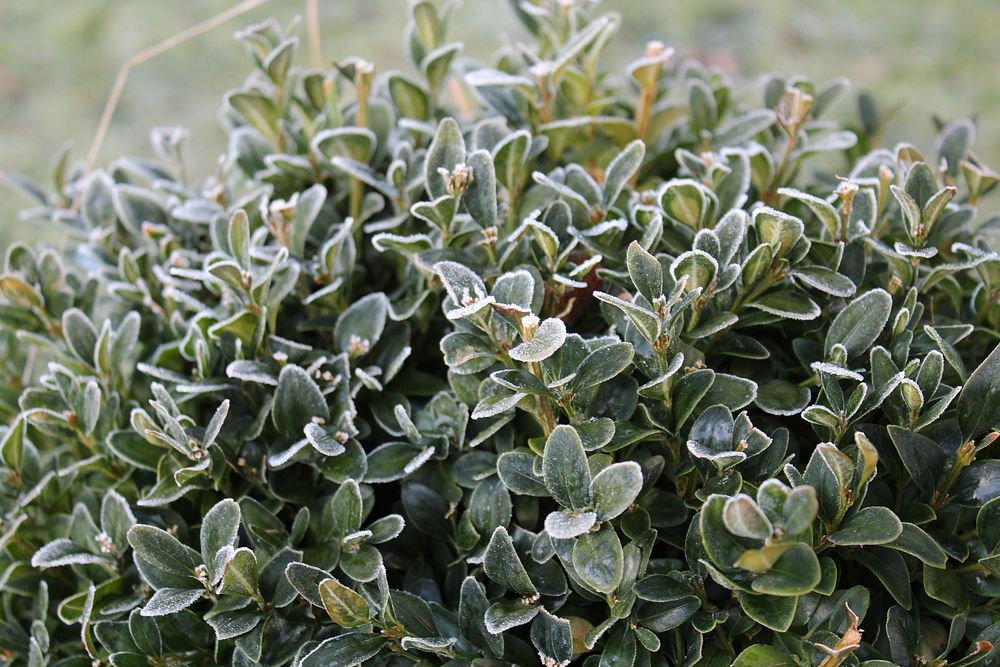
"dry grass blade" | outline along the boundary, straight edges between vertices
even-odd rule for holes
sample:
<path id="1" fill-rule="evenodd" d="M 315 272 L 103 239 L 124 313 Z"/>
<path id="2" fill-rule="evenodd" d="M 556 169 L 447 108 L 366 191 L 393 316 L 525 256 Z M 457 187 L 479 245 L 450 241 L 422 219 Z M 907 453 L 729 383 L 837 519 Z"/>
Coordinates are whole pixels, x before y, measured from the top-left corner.
<path id="1" fill-rule="evenodd" d="M 88 173 L 93 167 L 110 125 L 114 113 L 131 70 L 135 67 L 154 58 L 263 4 L 269 0 L 246 0 L 137 53 L 128 59 L 119 70 L 101 115 L 100 121 L 86 158 L 85 168 Z"/>

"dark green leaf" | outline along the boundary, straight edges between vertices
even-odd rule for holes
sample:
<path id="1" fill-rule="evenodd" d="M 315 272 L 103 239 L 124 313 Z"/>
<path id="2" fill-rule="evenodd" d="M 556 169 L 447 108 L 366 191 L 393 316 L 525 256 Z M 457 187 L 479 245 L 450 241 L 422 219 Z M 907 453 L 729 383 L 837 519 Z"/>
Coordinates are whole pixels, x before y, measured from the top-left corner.
<path id="1" fill-rule="evenodd" d="M 305 370 L 298 366 L 289 364 L 282 368 L 274 396 L 274 405 L 272 409 L 272 419 L 279 432 L 295 438 L 302 433 L 303 426 L 315 417 L 325 420 L 329 419 L 329 410 L 325 399 L 318 386 Z"/>
<path id="2" fill-rule="evenodd" d="M 891 296 L 884 289 L 873 289 L 852 300 L 834 319 L 827 332 L 824 347 L 825 352 L 828 356 L 834 345 L 843 345 L 846 349 L 849 357 L 865 353 L 880 335 L 888 320 L 892 304 Z"/>
<path id="3" fill-rule="evenodd" d="M 982 363 L 971 374 L 963 387 L 956 404 L 958 420 L 963 436 L 967 439 L 973 439 L 988 431 L 1000 428 L 1000 412 L 997 408 L 1000 403 L 1000 345 L 998 345 Z"/>
<path id="4" fill-rule="evenodd" d="M 621 543 L 613 528 L 606 524 L 599 531 L 585 534 L 578 539 L 572 550 L 572 563 L 577 576 L 589 586 L 600 593 L 609 594 L 617 588 L 622 579 L 624 563 Z"/>
<path id="5" fill-rule="evenodd" d="M 531 597 L 537 592 L 515 550 L 510 536 L 504 527 L 500 525 L 493 533 L 483 558 L 484 569 L 490 578 L 505 588 L 526 597 Z"/>
<path id="6" fill-rule="evenodd" d="M 571 426 L 557 426 L 546 440 L 542 463 L 542 472 L 545 485 L 554 499 L 565 507 L 574 510 L 585 509 L 590 503 L 590 495 L 591 475 L 586 456 L 580 437 Z"/>
<path id="7" fill-rule="evenodd" d="M 770 569 L 752 582 L 751 586 L 754 591 L 774 596 L 792 597 L 803 595 L 811 591 L 821 582 L 821 571 L 818 559 L 810 546 L 803 543 L 797 543 L 781 555 Z"/>

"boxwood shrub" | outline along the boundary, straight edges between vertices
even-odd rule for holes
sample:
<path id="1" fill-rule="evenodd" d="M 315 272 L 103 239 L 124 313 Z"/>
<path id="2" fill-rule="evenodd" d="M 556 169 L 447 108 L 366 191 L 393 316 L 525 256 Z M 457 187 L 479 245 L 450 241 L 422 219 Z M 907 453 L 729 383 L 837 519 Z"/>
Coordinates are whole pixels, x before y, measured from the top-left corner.
<path id="1" fill-rule="evenodd" d="M 845 83 L 773 77 L 760 86 L 735 86 L 724 74 L 652 42 L 623 73 L 602 70 L 601 55 L 620 19 L 581 2 L 535 0 L 512 4 L 535 43 L 507 45 L 486 64 L 469 59 L 446 36 L 448 6 L 412 2 L 405 40 L 414 67 L 385 73 L 356 58 L 319 70 L 292 66 L 298 40 L 274 21 L 238 32 L 255 68 L 226 98 L 221 116 L 230 141 L 213 174 L 196 180 L 185 168 L 185 133 L 170 128 L 153 132 L 156 161 L 126 157 L 92 171 L 62 159 L 50 188 L 14 181 L 38 200 L 26 219 L 56 223 L 66 236 L 60 248 L 11 244 L 0 279 L 3 371 L 0 443 L 0 664 L 71 667 L 442 665 L 452 666 L 998 665 L 1000 631 L 1000 390 L 998 218 L 978 219 L 977 207 L 999 178 L 971 152 L 975 126 L 966 119 L 944 125 L 933 149 L 877 147 L 881 118 L 866 97 L 854 129 L 843 129 L 826 115 Z"/>

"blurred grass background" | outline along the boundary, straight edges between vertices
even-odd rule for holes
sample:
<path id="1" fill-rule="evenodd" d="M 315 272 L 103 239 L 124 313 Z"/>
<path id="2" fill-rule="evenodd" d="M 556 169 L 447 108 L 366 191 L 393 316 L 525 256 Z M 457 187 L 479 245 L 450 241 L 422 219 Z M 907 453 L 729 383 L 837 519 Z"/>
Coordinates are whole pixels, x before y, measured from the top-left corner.
<path id="1" fill-rule="evenodd" d="M 1000 44 L 995 31 L 1000 24 L 1000 0 L 841 0 L 834 2 L 823 0 L 605 0 L 603 8 L 622 14 L 622 28 L 609 50 L 610 65 L 622 66 L 640 55 L 647 41 L 658 38 L 682 53 L 695 55 L 748 83 L 765 73 L 804 74 L 818 81 L 845 75 L 855 85 L 837 109 L 842 118 L 856 118 L 856 96 L 862 89 L 871 92 L 882 110 L 896 110 L 882 142 L 890 146 L 904 138 L 930 152 L 935 132 L 932 118 L 977 117 L 977 153 L 994 168 L 1000 168 Z M 21 173 L 49 184 L 52 160 L 65 141 L 74 143 L 74 158 L 84 158 L 118 67 L 132 54 L 236 4 L 229 0 L 0 0 L 0 169 Z M 224 91 L 238 84 L 249 70 L 249 57 L 232 37 L 234 30 L 272 15 L 284 23 L 306 11 L 302 0 L 274 0 L 133 70 L 100 155 L 101 164 L 123 154 L 149 156 L 148 131 L 157 125 L 180 125 L 191 131 L 187 154 L 193 174 L 211 169 L 225 141 L 216 116 Z M 357 54 L 375 62 L 380 70 L 409 67 L 401 37 L 406 15 L 404 0 L 320 0 L 324 60 Z M 452 20 L 448 38 L 466 43 L 466 56 L 485 57 L 504 40 L 519 40 L 525 36 L 502 0 L 466 0 Z M 14 239 L 38 239 L 46 230 L 20 223 L 16 212 L 32 202 L 5 189 L 0 191 L 0 247 Z"/>

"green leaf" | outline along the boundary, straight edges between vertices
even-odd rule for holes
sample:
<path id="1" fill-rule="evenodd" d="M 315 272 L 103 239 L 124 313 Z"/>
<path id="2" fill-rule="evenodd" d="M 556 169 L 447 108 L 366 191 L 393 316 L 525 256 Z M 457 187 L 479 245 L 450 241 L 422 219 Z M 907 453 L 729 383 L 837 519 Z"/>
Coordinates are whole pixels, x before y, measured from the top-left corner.
<path id="1" fill-rule="evenodd" d="M 462 50 L 463 45 L 459 43 L 452 43 L 435 48 L 424 57 L 420 64 L 420 68 L 426 78 L 431 89 L 437 89 L 445 80 L 448 75 L 453 58 Z"/>
<path id="2" fill-rule="evenodd" d="M 495 383 L 508 390 L 530 395 L 544 396 L 555 399 L 559 396 L 540 380 L 525 369 L 509 369 L 492 372 L 490 377 Z"/>
<path id="3" fill-rule="evenodd" d="M 241 547 L 233 552 L 224 564 L 220 592 L 224 594 L 230 594 L 256 598 L 259 597 L 258 571 L 257 561 L 253 552 L 249 549 Z"/>
<path id="4" fill-rule="evenodd" d="M 987 431 L 1000 429 L 1000 412 L 997 408 L 1000 403 L 1000 345 L 997 345 L 989 355 L 971 374 L 963 387 L 956 404 L 959 426 L 965 439 L 975 439 Z"/>
<path id="5" fill-rule="evenodd" d="M 960 580 L 958 574 L 952 570 L 935 568 L 925 564 L 923 568 L 923 587 L 927 596 L 957 610 L 967 606 L 968 602 Z"/>
<path id="6" fill-rule="evenodd" d="M 383 293 L 373 293 L 359 299 L 340 315 L 334 329 L 334 338 L 338 351 L 347 353 L 350 358 L 361 356 L 377 344 L 382 335 L 388 312 L 388 300 Z"/>
<path id="7" fill-rule="evenodd" d="M 762 296 L 747 304 L 750 307 L 774 315 L 794 320 L 809 321 L 819 317 L 821 311 L 818 305 L 803 291 L 791 288 L 777 289 L 769 291 Z"/>
<path id="8" fill-rule="evenodd" d="M 644 338 L 651 343 L 655 342 L 660 334 L 660 321 L 656 314 L 642 306 L 596 290 L 593 295 L 600 300 L 618 308 L 630 319 Z"/>
<path id="9" fill-rule="evenodd" d="M 358 582 L 366 583 L 376 579 L 380 570 L 384 566 L 380 551 L 370 544 L 363 544 L 355 551 L 345 549 L 341 551 L 339 566 L 348 577 Z"/>
<path id="10" fill-rule="evenodd" d="M 913 164 L 910 168 L 904 186 L 904 190 L 913 200 L 921 210 L 938 190 L 938 184 L 934 172 L 926 162 L 921 161 Z"/>
<path id="11" fill-rule="evenodd" d="M 889 425 L 888 433 L 913 484 L 926 494 L 931 493 L 936 486 L 938 475 L 944 470 L 945 462 L 945 455 L 938 444 L 926 436 L 907 430 L 895 425 Z"/>
<path id="12" fill-rule="evenodd" d="M 161 588 L 155 592 L 143 607 L 140 613 L 146 617 L 159 617 L 174 614 L 187 608 L 200 599 L 205 592 L 204 589 L 191 589 Z"/>
<path id="13" fill-rule="evenodd" d="M 61 320 L 63 335 L 68 346 L 75 356 L 88 365 L 93 362 L 98 333 L 92 322 L 83 312 L 76 308 L 66 310 L 63 314 Z"/>
<path id="14" fill-rule="evenodd" d="M 690 588 L 680 581 L 666 574 L 653 574 L 645 577 L 636 582 L 633 590 L 640 599 L 653 602 L 668 602 L 691 594 Z"/>
<path id="15" fill-rule="evenodd" d="M 640 294 L 652 303 L 663 294 L 663 275 L 662 266 L 659 261 L 636 241 L 632 241 L 627 250 L 626 263 L 631 280 Z"/>
<path id="16" fill-rule="evenodd" d="M 164 571 L 176 575 L 184 575 L 192 577 L 192 585 L 198 585 L 197 581 L 193 579 L 194 569 L 199 563 L 200 558 L 198 553 L 181 543 L 171 534 L 154 526 L 140 524 L 132 527 L 128 532 L 128 541 L 137 555 L 151 564 Z"/>
<path id="17" fill-rule="evenodd" d="M 606 523 L 600 530 L 585 534 L 577 540 L 572 551 L 572 561 L 575 572 L 581 581 L 600 593 L 609 594 L 616 590 L 623 577 L 624 559 L 621 543 L 614 529 Z"/>
<path id="18" fill-rule="evenodd" d="M 734 421 L 730 411 L 725 405 L 714 405 L 703 411 L 692 426 L 687 443 L 687 449 L 694 457 L 712 462 L 718 470 L 722 470 L 746 459 L 746 454 L 733 448 Z"/>
<path id="19" fill-rule="evenodd" d="M 384 177 L 379 174 L 366 164 L 336 155 L 330 162 L 334 168 L 350 177 L 370 186 L 387 197 L 395 197 L 399 195 L 392 185 L 386 181 Z M 437 181 L 441 181 L 440 174 Z"/>
<path id="20" fill-rule="evenodd" d="M 843 546 L 859 546 L 883 544 L 891 542 L 900 536 L 902 529 L 902 524 L 896 515 L 890 510 L 884 507 L 873 506 L 863 508 L 854 515 L 841 524 L 838 530 L 828 536 L 829 540 L 835 544 Z"/>
<path id="21" fill-rule="evenodd" d="M 828 356 L 835 345 L 842 345 L 846 348 L 849 358 L 866 353 L 882 332 L 888 320 L 892 306 L 892 298 L 885 290 L 878 288 L 869 291 L 854 299 L 842 310 L 836 316 L 827 331 L 824 347 L 824 353 Z"/>
<path id="22" fill-rule="evenodd" d="M 815 489 L 819 503 L 820 514 L 826 521 L 832 521 L 846 510 L 847 494 L 853 480 L 854 470 L 854 461 L 830 443 L 821 443 L 814 450 L 807 465 L 803 481 Z"/>
<path id="23" fill-rule="evenodd" d="M 627 509 L 631 505 L 642 489 L 643 479 L 642 470 L 638 463 L 630 461 L 612 464 L 593 477 L 590 487 L 590 495 L 599 520 L 604 521 L 615 518 Z"/>
<path id="24" fill-rule="evenodd" d="M 718 110 L 716 100 L 712 90 L 707 83 L 693 77 L 690 81 L 689 98 L 689 120 L 690 130 L 695 136 L 699 136 L 702 132 L 709 132 L 714 129 L 718 121 Z"/>
<path id="25" fill-rule="evenodd" d="M 502 634 L 493 634 L 488 631 L 484 617 L 489 607 L 489 603 L 482 585 L 475 578 L 470 576 L 463 581 L 461 588 L 458 610 L 458 621 L 459 629 L 466 638 L 477 646 L 488 651 L 494 656 L 500 656 L 503 652 L 504 643 Z"/>
<path id="26" fill-rule="evenodd" d="M 238 610 L 221 612 L 206 619 L 207 623 L 214 629 L 217 640 L 222 641 L 239 637 L 253 630 L 261 621 L 262 617 L 258 612 L 250 610 Z"/>
<path id="27" fill-rule="evenodd" d="M 167 214 L 158 197 L 148 190 L 124 183 L 116 183 L 113 188 L 112 195 L 115 210 L 121 223 L 134 232 L 139 233 L 144 223 L 159 224 L 167 224 Z M 0 280 L 0 288 L 5 292 L 4 283 Z"/>
<path id="28" fill-rule="evenodd" d="M 494 226 L 497 221 L 497 206 L 496 177 L 492 155 L 487 150 L 476 150 L 468 156 L 468 165 L 472 170 L 472 181 L 468 186 L 463 198 L 470 215 L 484 228 Z"/>
<path id="29" fill-rule="evenodd" d="M 523 496 L 548 497 L 548 492 L 542 477 L 536 473 L 534 469 L 535 455 L 524 451 L 515 451 L 502 454 L 497 460 L 497 471 L 500 478 L 508 489 L 514 493 Z"/>
<path id="30" fill-rule="evenodd" d="M 700 407 L 720 404 L 732 411 L 739 410 L 753 402 L 757 393 L 757 386 L 754 381 L 726 373 L 716 373 L 712 384 L 699 403 Z"/>
<path id="31" fill-rule="evenodd" d="M 683 277 L 687 279 L 686 288 L 690 290 L 698 288 L 705 289 L 714 281 L 718 272 L 718 263 L 712 256 L 701 250 L 694 249 L 685 252 L 678 256 L 670 265 L 670 272 L 675 281 L 680 281 Z"/>
<path id="32" fill-rule="evenodd" d="M 227 102 L 248 124 L 266 137 L 274 138 L 276 132 L 276 127 L 279 116 L 279 111 L 271 99 L 258 92 L 249 92 L 239 91 L 229 95 Z"/>
<path id="33" fill-rule="evenodd" d="M 290 249 L 295 255 L 300 256 L 304 254 L 307 240 L 310 232 L 320 214 L 327 197 L 327 190 L 322 184 L 315 184 L 303 192 L 299 197 L 295 209 L 292 225 L 291 245 Z"/>
<path id="34" fill-rule="evenodd" d="M 857 288 L 849 278 L 826 267 L 818 266 L 798 267 L 791 272 L 792 277 L 807 286 L 836 297 L 848 297 L 854 294 Z"/>
<path id="35" fill-rule="evenodd" d="M 540 362 L 552 356 L 564 343 L 566 336 L 566 327 L 562 320 L 555 318 L 548 318 L 541 323 L 530 339 L 516 346 L 509 351 L 510 358 L 522 362 Z"/>
<path id="36" fill-rule="evenodd" d="M 378 139 L 372 131 L 367 128 L 353 127 L 342 127 L 322 130 L 316 134 L 311 143 L 311 148 L 317 153 L 335 164 L 338 159 L 348 163 L 355 164 L 367 168 L 366 164 L 373 154 Z"/>
<path id="37" fill-rule="evenodd" d="M 367 528 L 372 534 L 367 541 L 373 544 L 380 544 L 394 539 L 399 536 L 405 527 L 405 521 L 401 515 L 397 514 L 388 514 L 370 523 Z"/>
<path id="38" fill-rule="evenodd" d="M 521 269 L 502 274 L 494 283 L 492 293 L 498 304 L 503 304 L 521 310 L 526 314 L 530 313 L 534 299 L 536 285 L 534 276 L 528 271 Z"/>
<path id="39" fill-rule="evenodd" d="M 899 536 L 892 541 L 885 543 L 886 547 L 898 550 L 913 556 L 930 566 L 938 568 L 944 568 L 947 561 L 947 555 L 938 543 L 921 528 L 911 523 L 902 522 L 902 528 Z"/>
<path id="40" fill-rule="evenodd" d="M 634 355 L 634 349 L 631 343 L 621 342 L 602 346 L 587 355 L 577 368 L 575 376 L 570 383 L 574 391 L 578 392 L 588 388 L 602 384 L 613 378 L 626 369 L 632 362 Z"/>
<path id="41" fill-rule="evenodd" d="M 976 529 L 980 539 L 987 550 L 992 552 L 1000 546 L 1000 497 L 985 502 L 977 513 L 976 522 Z"/>
<path id="42" fill-rule="evenodd" d="M 763 411 L 776 416 L 791 416 L 799 413 L 811 404 L 811 394 L 809 389 L 784 380 L 776 379 L 760 385 L 755 403 Z"/>
<path id="43" fill-rule="evenodd" d="M 568 620 L 554 616 L 543 608 L 534 619 L 530 631 L 530 639 L 536 649 L 543 664 L 568 664 L 573 654 L 573 638 L 570 624 Z"/>
<path id="44" fill-rule="evenodd" d="M 102 499 L 100 517 L 102 531 L 107 535 L 116 552 L 123 553 L 127 547 L 127 532 L 136 523 L 136 519 L 126 499 L 114 490 L 109 490 Z"/>
<path id="45" fill-rule="evenodd" d="M 163 653 L 162 636 L 155 621 L 149 620 L 141 615 L 137 610 L 133 610 L 128 616 L 128 631 L 139 650 L 147 655 L 158 656 Z"/>
<path id="46" fill-rule="evenodd" d="M 701 534 L 701 545 L 709 559 L 719 567 L 725 570 L 730 570 L 735 567 L 736 562 L 747 549 L 754 549 L 760 546 L 760 541 L 734 535 L 728 530 L 722 517 L 728 497 L 718 494 L 712 494 L 702 507 L 698 524 Z"/>
<path id="47" fill-rule="evenodd" d="M 274 395 L 274 404 L 272 410 L 272 421 L 279 432 L 287 436 L 298 437 L 304 426 L 315 418 L 319 418 L 325 421 L 329 419 L 329 411 L 326 400 L 316 383 L 304 369 L 291 363 L 282 368 Z"/>
<path id="48" fill-rule="evenodd" d="M 715 372 L 707 368 L 695 370 L 680 377 L 675 384 L 672 392 L 673 402 L 673 411 L 675 427 L 679 430 L 714 383 L 716 378 Z"/>
<path id="49" fill-rule="evenodd" d="M 906 563 L 901 555 L 896 551 L 879 547 L 859 550 L 853 555 L 855 560 L 874 574 L 899 605 L 908 610 L 912 607 L 912 594 L 910 582 L 910 576 Z"/>
<path id="50" fill-rule="evenodd" d="M 479 534 L 490 534 L 497 526 L 506 526 L 511 520 L 512 505 L 509 493 L 502 481 L 496 476 L 492 476 L 479 482 L 472 494 L 468 506 L 472 522 Z"/>
<path id="51" fill-rule="evenodd" d="M 303 432 L 306 439 L 312 447 L 325 456 L 338 456 L 346 451 L 345 446 L 328 433 L 321 425 L 309 421 L 304 427 Z"/>
<path id="52" fill-rule="evenodd" d="M 231 547 L 235 546 L 241 519 L 240 506 L 233 500 L 228 498 L 221 501 L 211 508 L 204 516 L 200 530 L 200 540 L 202 561 L 205 565 L 211 581 L 216 581 L 217 568 L 220 564 L 216 562 L 217 555 L 225 547 Z"/>
<path id="53" fill-rule="evenodd" d="M 496 353 L 485 340 L 472 334 L 457 332 L 452 332 L 441 339 L 440 346 L 445 362 L 453 373 L 464 375 L 468 375 L 488 369 L 497 362 Z"/>
<path id="54" fill-rule="evenodd" d="M 543 454 L 542 473 L 546 487 L 551 495 L 560 505 L 573 510 L 586 509 L 590 504 L 590 495 L 591 475 L 582 441 L 574 428 L 570 426 L 561 425 L 553 429 L 546 442 Z"/>
<path id="55" fill-rule="evenodd" d="M 793 535 L 801 533 L 809 528 L 813 523 L 817 515 L 819 506 L 815 489 L 811 486 L 801 485 L 791 490 L 783 503 L 782 512 L 784 527 L 786 532 Z"/>
<path id="56" fill-rule="evenodd" d="M 692 617 L 701 607 L 701 601 L 697 596 L 690 594 L 676 596 L 671 599 L 652 602 L 643 602 L 636 606 L 636 621 L 639 625 L 657 633 L 666 632 L 680 626 Z"/>
<path id="57" fill-rule="evenodd" d="M 792 547 L 784 552 L 767 572 L 754 579 L 751 586 L 755 592 L 774 596 L 792 597 L 803 595 L 810 592 L 821 582 L 821 571 L 818 559 L 810 546 L 803 543 L 797 543 Z"/>
<path id="58" fill-rule="evenodd" d="M 295 51 L 298 45 L 298 40 L 294 38 L 283 40 L 268 55 L 264 61 L 263 66 L 269 77 L 277 86 L 283 86 L 293 59 Z"/>
<path id="59" fill-rule="evenodd" d="M 639 631 L 645 632 L 658 641 L 655 634 L 641 627 L 632 628 L 621 625 L 612 635 L 602 651 L 598 667 L 614 667 L 618 665 L 633 665 L 636 657 L 636 641 Z"/>
<path id="60" fill-rule="evenodd" d="M 527 162 L 531 143 L 531 135 L 525 130 L 519 130 L 508 135 L 495 146 L 493 155 L 495 168 L 499 180 L 506 189 L 511 192 L 518 191 L 526 175 L 525 167 Z"/>
<path id="61" fill-rule="evenodd" d="M 428 148 L 424 170 L 425 187 L 433 200 L 449 193 L 438 169 L 444 169 L 451 172 L 457 164 L 464 162 L 466 153 L 464 141 L 461 130 L 457 122 L 452 118 L 444 118 L 439 124 L 433 140 Z"/>
<path id="62" fill-rule="evenodd" d="M 328 615 L 337 625 L 346 628 L 358 627 L 367 624 L 369 620 L 369 606 L 363 597 L 333 578 L 327 578 L 319 584 L 319 596 Z"/>
<path id="63" fill-rule="evenodd" d="M 64 538 L 60 538 L 46 544 L 35 552 L 31 559 L 31 566 L 37 568 L 46 568 L 70 565 L 101 564 L 110 564 L 111 560 L 109 557 L 91 553 L 71 540 Z"/>
<path id="64" fill-rule="evenodd" d="M 736 594 L 740 605 L 748 617 L 760 624 L 777 632 L 785 632 L 791 627 L 799 600 L 798 596 L 784 597 L 779 597 L 768 595 L 756 595 L 739 592 Z"/>
<path id="65" fill-rule="evenodd" d="M 313 566 L 299 562 L 292 562 L 285 567 L 285 575 L 289 582 L 300 595 L 313 605 L 319 607 L 324 606 L 319 591 L 319 584 L 330 578 L 328 572 Z"/>
<path id="66" fill-rule="evenodd" d="M 628 182 L 638 170 L 645 154 L 645 144 L 640 140 L 635 140 L 627 145 L 609 164 L 606 171 L 603 197 L 602 202 L 605 208 L 610 208 L 614 203 Z"/>
<path id="67" fill-rule="evenodd" d="M 329 667 L 333 665 L 340 667 L 354 667 L 361 664 L 377 655 L 388 642 L 388 638 L 378 634 L 363 632 L 340 634 L 322 642 L 308 653 L 299 663 L 299 667 Z"/>
<path id="68" fill-rule="evenodd" d="M 456 262 L 448 261 L 442 261 L 434 265 L 434 270 L 440 277 L 448 294 L 456 308 L 455 315 L 449 314 L 449 318 L 463 317 L 473 314 L 494 301 L 487 296 L 486 288 L 481 278 L 465 266 Z"/>
<path id="69" fill-rule="evenodd" d="M 752 498 L 744 494 L 740 494 L 726 500 L 723 510 L 723 521 L 727 529 L 735 535 L 746 538 L 769 539 L 774 531 L 771 523 Z"/>
<path id="70" fill-rule="evenodd" d="M 1000 460 L 988 458 L 974 462 L 963 470 L 953 488 L 953 496 L 964 504 L 980 505 L 1000 496 Z"/>
<path id="71" fill-rule="evenodd" d="M 489 396 L 479 401 L 471 415 L 473 419 L 483 419 L 497 416 L 512 409 L 525 398 L 528 394 L 519 392 L 511 395 L 499 395 Z"/>
<path id="72" fill-rule="evenodd" d="M 537 592 L 534 585 L 528 575 L 515 550 L 510 536 L 504 527 L 500 525 L 493 533 L 483 558 L 484 569 L 487 575 L 491 579 L 505 588 L 525 597 L 533 597 Z"/>
<path id="73" fill-rule="evenodd" d="M 731 667 L 796 667 L 800 664 L 787 653 L 768 645 L 755 644 L 742 651 L 733 662 Z"/>
<path id="74" fill-rule="evenodd" d="M 539 613 L 541 606 L 535 603 L 528 603 L 522 600 L 500 600 L 489 607 L 484 618 L 486 628 L 489 633 L 496 635 L 529 622 Z"/>
<path id="75" fill-rule="evenodd" d="M 744 260 L 741 269 L 741 274 L 744 285 L 749 286 L 755 285 L 770 269 L 774 260 L 774 249 L 769 245 L 763 244 L 757 246 Z"/>
<path id="76" fill-rule="evenodd" d="M 339 535 L 344 536 L 354 533 L 360 529 L 363 515 L 363 502 L 359 484 L 354 480 L 347 480 L 335 492 L 330 502 L 330 509 Z"/>
<path id="77" fill-rule="evenodd" d="M 833 205 L 825 200 L 810 194 L 791 188 L 779 188 L 777 194 L 790 197 L 805 204 L 821 222 L 828 232 L 831 238 L 836 239 L 840 237 L 840 230 L 841 224 L 840 217 Z"/>
<path id="78" fill-rule="evenodd" d="M 696 181 L 689 179 L 673 179 L 665 184 L 660 201 L 662 209 L 668 218 L 691 229 L 701 229 L 709 205 L 709 201 L 702 186 Z"/>
<path id="79" fill-rule="evenodd" d="M 572 539 L 587 532 L 597 523 L 597 513 L 590 511 L 585 512 L 565 511 L 557 511 L 547 514 L 544 524 L 545 529 L 549 536 L 556 539 Z"/>
<path id="80" fill-rule="evenodd" d="M 803 234 L 804 226 L 800 219 L 777 210 L 765 206 L 755 210 L 752 217 L 757 236 L 760 242 L 770 244 L 775 247 L 775 253 L 777 257 L 782 257 L 787 254 L 798 241 Z"/>
<path id="81" fill-rule="evenodd" d="M 0 435 L 0 460 L 12 470 L 20 472 L 24 461 L 25 447 L 25 433 L 27 426 L 27 420 L 22 414 Z"/>
<path id="82" fill-rule="evenodd" d="M 399 73 L 391 73 L 387 80 L 388 89 L 393 102 L 403 117 L 424 120 L 428 117 L 430 104 L 427 91 L 415 81 L 408 77 Z"/>

